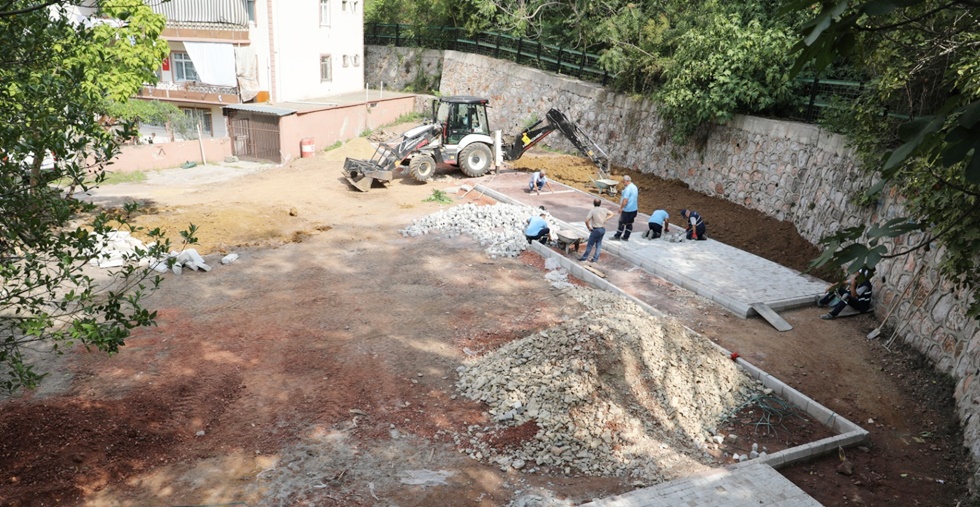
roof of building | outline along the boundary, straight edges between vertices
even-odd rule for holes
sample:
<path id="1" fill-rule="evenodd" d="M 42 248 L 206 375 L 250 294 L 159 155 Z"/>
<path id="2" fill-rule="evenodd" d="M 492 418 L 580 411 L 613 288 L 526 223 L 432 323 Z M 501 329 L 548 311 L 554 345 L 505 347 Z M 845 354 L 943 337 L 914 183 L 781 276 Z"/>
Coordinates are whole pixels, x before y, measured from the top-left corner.
<path id="1" fill-rule="evenodd" d="M 232 104 L 222 107 L 225 109 L 237 110 L 277 116 L 281 117 L 291 115 L 297 113 L 297 110 L 283 107 L 277 107 L 261 104 L 243 103 L 245 104 Z"/>

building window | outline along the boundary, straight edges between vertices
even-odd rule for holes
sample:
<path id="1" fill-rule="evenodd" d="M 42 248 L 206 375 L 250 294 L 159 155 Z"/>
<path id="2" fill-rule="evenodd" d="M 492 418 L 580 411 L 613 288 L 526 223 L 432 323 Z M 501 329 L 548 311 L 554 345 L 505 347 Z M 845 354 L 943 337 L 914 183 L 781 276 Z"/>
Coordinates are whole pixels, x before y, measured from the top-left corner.
<path id="1" fill-rule="evenodd" d="M 352 4 L 351 13 L 355 13 L 357 12 L 358 2 L 356 0 L 352 2 Z"/>
<path id="2" fill-rule="evenodd" d="M 200 125 L 202 135 L 206 137 L 213 137 L 214 134 L 213 129 L 212 116 L 211 111 L 207 109 L 187 108 L 180 108 L 184 113 L 192 122 L 195 125 L 193 133 L 196 137 L 196 126 Z"/>
<path id="3" fill-rule="evenodd" d="M 350 0 L 342 0 L 342 11 L 346 12 L 348 7 L 349 1 Z"/>
<path id="4" fill-rule="evenodd" d="M 330 26 L 330 0 L 320 0 L 320 26 Z"/>
<path id="5" fill-rule="evenodd" d="M 360 65 L 360 55 L 356 54 L 354 55 L 353 56 L 353 64 L 356 68 L 357 67 Z"/>
<path id="6" fill-rule="evenodd" d="M 250 22 L 255 22 L 255 0 L 244 0 L 246 9 L 247 10 L 248 18 Z"/>
<path id="7" fill-rule="evenodd" d="M 343 67 L 349 67 L 350 63 L 350 57 L 347 55 L 343 55 L 342 60 L 343 64 L 342 62 Z"/>
<path id="8" fill-rule="evenodd" d="M 171 57 L 173 68 L 175 81 L 198 81 L 199 79 L 194 67 L 192 60 L 186 52 L 173 52 Z"/>
<path id="9" fill-rule="evenodd" d="M 332 81 L 332 60 L 330 55 L 321 55 L 320 62 L 321 82 L 328 82 Z"/>

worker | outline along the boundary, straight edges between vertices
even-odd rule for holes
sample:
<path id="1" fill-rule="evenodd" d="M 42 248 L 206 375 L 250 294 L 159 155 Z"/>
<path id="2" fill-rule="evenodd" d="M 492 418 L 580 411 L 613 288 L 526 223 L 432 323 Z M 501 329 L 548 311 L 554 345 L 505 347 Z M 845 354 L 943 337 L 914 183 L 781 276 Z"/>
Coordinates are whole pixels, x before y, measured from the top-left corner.
<path id="1" fill-rule="evenodd" d="M 618 241 L 628 241 L 631 234 L 633 226 L 638 210 L 638 190 L 635 184 L 633 184 L 629 175 L 625 175 L 623 181 L 626 185 L 621 195 L 620 208 L 620 217 L 617 231 L 612 239 Z"/>
<path id="2" fill-rule="evenodd" d="M 818 307 L 825 307 L 830 306 L 830 311 L 820 317 L 825 320 L 835 319 L 846 306 L 850 306 L 861 313 L 867 312 L 871 307 L 871 302 L 873 290 L 871 279 L 874 273 L 873 269 L 863 267 L 846 281 L 830 286 L 827 291 L 817 302 Z"/>
<path id="3" fill-rule="evenodd" d="M 577 260 L 582 261 L 587 260 L 593 247 L 595 247 L 595 253 L 590 262 L 597 262 L 600 255 L 601 245 L 605 232 L 605 223 L 615 214 L 611 211 L 601 207 L 602 200 L 597 198 L 593 200 L 593 207 L 588 213 L 585 219 L 585 224 L 590 233 L 584 254 Z"/>
<path id="4" fill-rule="evenodd" d="M 690 210 L 682 209 L 680 212 L 681 217 L 686 221 L 686 238 L 696 240 L 706 240 L 706 224 L 701 216 L 698 212 Z"/>
<path id="5" fill-rule="evenodd" d="M 528 219 L 526 228 L 524 233 L 529 244 L 533 241 L 537 240 L 542 243 L 547 243 L 547 241 L 550 236 L 550 230 L 546 221 L 545 218 L 547 214 L 544 208 L 540 207 L 540 212 L 538 216 L 533 216 Z"/>
<path id="6" fill-rule="evenodd" d="M 553 193 L 554 191 L 546 175 L 546 170 L 542 169 L 533 173 L 528 185 L 529 189 L 529 192 L 535 192 L 539 195 L 542 188 L 547 184 L 549 191 Z"/>
<path id="7" fill-rule="evenodd" d="M 651 214 L 648 223 L 648 230 L 644 233 L 643 237 L 649 239 L 656 239 L 661 237 L 664 232 L 669 232 L 669 224 L 666 219 L 670 219 L 668 213 L 662 209 L 658 209 Z"/>

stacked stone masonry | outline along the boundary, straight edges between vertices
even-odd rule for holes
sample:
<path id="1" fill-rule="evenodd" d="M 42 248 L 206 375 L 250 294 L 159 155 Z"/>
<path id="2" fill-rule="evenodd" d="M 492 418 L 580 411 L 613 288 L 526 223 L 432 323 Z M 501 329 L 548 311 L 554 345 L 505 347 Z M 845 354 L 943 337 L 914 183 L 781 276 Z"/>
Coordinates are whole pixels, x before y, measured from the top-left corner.
<path id="1" fill-rule="evenodd" d="M 726 124 L 713 126 L 699 139 L 685 146 L 672 143 L 651 101 L 616 93 L 600 86 L 478 55 L 374 46 L 366 48 L 366 81 L 395 84 L 414 82 L 418 72 L 441 76 L 440 92 L 444 95 L 472 95 L 490 98 L 490 126 L 512 136 L 531 120 L 542 119 L 550 107 L 561 110 L 602 146 L 616 165 L 670 179 L 680 179 L 699 192 L 725 199 L 793 223 L 804 237 L 816 244 L 821 238 L 842 228 L 904 215 L 902 197 L 891 190 L 873 206 L 859 206 L 854 198 L 877 181 L 860 168 L 843 138 L 810 125 L 740 115 Z M 936 269 L 943 250 L 935 247 L 929 252 L 882 262 L 876 277 L 876 312 L 883 316 L 898 301 L 884 331 L 895 329 L 898 336 L 931 359 L 939 370 L 953 376 L 956 382 L 955 395 L 967 445 L 977 463 L 980 458 L 980 325 L 965 314 L 973 295 L 956 290 L 951 283 L 940 278 Z M 574 147 L 558 135 L 546 139 L 551 147 L 574 154 Z M 922 239 L 920 235 L 893 246 L 903 248 Z M 424 62 L 422 69 L 405 64 L 414 61 Z M 418 100 L 420 111 L 425 111 L 425 100 Z M 980 485 L 980 473 L 973 482 Z"/>

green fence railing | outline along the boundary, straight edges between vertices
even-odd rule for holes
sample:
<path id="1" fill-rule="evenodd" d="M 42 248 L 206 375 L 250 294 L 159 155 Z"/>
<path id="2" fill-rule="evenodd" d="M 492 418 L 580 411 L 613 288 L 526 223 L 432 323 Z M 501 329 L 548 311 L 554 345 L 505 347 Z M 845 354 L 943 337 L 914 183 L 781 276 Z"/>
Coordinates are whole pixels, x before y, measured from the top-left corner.
<path id="1" fill-rule="evenodd" d="M 612 76 L 597 64 L 601 55 L 568 49 L 532 40 L 493 32 L 482 32 L 470 33 L 464 29 L 453 27 L 435 27 L 401 24 L 386 24 L 370 23 L 365 25 L 365 45 L 390 45 L 400 47 L 416 47 L 441 50 L 452 50 L 483 55 L 508 60 L 523 65 L 606 85 Z"/>
<path id="2" fill-rule="evenodd" d="M 522 65 L 607 85 L 614 76 L 599 66 L 600 55 L 560 47 L 529 39 L 493 32 L 472 32 L 456 27 L 368 23 L 365 26 L 365 45 L 373 45 L 422 48 L 440 50 L 452 50 L 483 55 L 508 60 Z M 861 82 L 812 78 L 798 78 L 796 89 L 796 98 L 790 105 L 773 112 L 776 116 L 809 123 L 818 123 L 822 113 L 829 109 L 857 99 L 864 91 L 865 85 Z M 908 111 L 899 106 L 882 111 L 884 115 L 900 119 L 912 118 Z"/>

